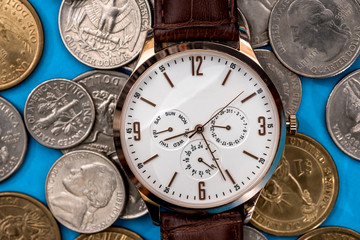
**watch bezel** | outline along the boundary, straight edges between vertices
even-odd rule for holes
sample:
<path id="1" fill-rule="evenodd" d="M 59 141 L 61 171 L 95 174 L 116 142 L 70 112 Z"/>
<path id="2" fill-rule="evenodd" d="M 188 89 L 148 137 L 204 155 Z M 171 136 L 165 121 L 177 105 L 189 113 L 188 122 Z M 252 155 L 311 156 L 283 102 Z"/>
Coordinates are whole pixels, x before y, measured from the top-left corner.
<path id="1" fill-rule="evenodd" d="M 165 48 L 156 53 L 145 61 L 133 72 L 124 86 L 118 99 L 114 116 L 114 141 L 117 154 L 120 160 L 120 162 L 126 173 L 138 189 L 145 201 L 150 201 L 166 208 L 186 213 L 219 213 L 233 208 L 242 204 L 250 199 L 262 189 L 275 170 L 280 160 L 284 148 L 286 127 L 283 106 L 279 95 L 273 83 L 258 63 L 249 56 L 235 49 L 218 43 L 201 41 L 203 42 L 190 42 L 182 43 Z M 123 154 L 121 142 L 121 134 L 124 134 L 120 128 L 123 116 L 121 115 L 123 105 L 128 98 L 128 94 L 133 86 L 140 76 L 146 72 L 150 67 L 159 61 L 171 55 L 188 50 L 208 50 L 215 51 L 235 57 L 254 70 L 265 83 L 274 99 L 278 111 L 279 127 L 279 139 L 277 143 L 277 148 L 274 159 L 265 175 L 260 179 L 258 179 L 254 186 L 238 198 L 230 202 L 223 205 L 209 208 L 191 208 L 180 206 L 170 203 L 154 194 L 141 183 L 135 176 L 128 165 L 125 155 Z"/>

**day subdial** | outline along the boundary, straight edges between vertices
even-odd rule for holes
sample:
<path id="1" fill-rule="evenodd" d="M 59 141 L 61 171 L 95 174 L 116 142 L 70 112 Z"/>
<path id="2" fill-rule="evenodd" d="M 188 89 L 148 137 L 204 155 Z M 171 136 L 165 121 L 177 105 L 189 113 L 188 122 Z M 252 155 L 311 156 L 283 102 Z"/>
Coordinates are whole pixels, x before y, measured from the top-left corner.
<path id="1" fill-rule="evenodd" d="M 157 115 L 152 123 L 151 128 L 151 134 L 154 140 L 162 147 L 166 149 L 176 149 L 184 145 L 189 140 L 186 132 L 190 131 L 189 125 L 190 126 L 189 120 L 185 114 L 177 110 L 168 110 Z M 182 134 L 179 136 L 173 137 L 178 134 Z"/>
<path id="2" fill-rule="evenodd" d="M 248 121 L 246 115 L 240 110 L 236 108 L 232 107 L 228 107 L 222 111 L 215 117 L 214 117 L 210 123 L 210 129 L 211 135 L 214 141 L 219 145 L 225 147 L 236 147 L 240 145 L 246 138 L 248 134 L 249 129 L 248 128 Z"/>
<path id="3" fill-rule="evenodd" d="M 200 180 L 204 180 L 209 178 L 215 175 L 219 171 L 214 161 L 220 162 L 218 155 L 218 150 L 215 145 L 208 141 L 210 149 L 207 146 L 204 140 L 200 139 L 191 142 L 186 145 L 183 150 L 181 154 L 181 163 L 182 167 L 187 175 L 193 178 Z M 212 153 L 216 157 L 213 161 Z M 211 149 L 212 155 L 210 152 Z"/>

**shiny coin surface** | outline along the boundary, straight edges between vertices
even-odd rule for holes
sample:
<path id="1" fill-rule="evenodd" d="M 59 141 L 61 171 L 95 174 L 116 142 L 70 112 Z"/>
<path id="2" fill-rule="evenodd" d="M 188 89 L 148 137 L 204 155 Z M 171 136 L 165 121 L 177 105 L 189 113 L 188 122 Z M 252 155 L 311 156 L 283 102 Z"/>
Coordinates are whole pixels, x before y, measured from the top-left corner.
<path id="1" fill-rule="evenodd" d="M 360 160 L 360 109 L 359 100 L 360 102 L 360 70 L 356 70 L 345 77 L 336 85 L 329 96 L 326 108 L 326 119 L 328 131 L 336 145 L 346 154 L 355 159 Z"/>
<path id="2" fill-rule="evenodd" d="M 23 121 L 22 117 L 14 106 L 4 98 L 0 97 L 0 163 L 0 182 L 6 179 L 14 173 L 21 165 L 25 156 L 27 147 L 27 135 Z"/>
<path id="3" fill-rule="evenodd" d="M 57 223 L 49 210 L 39 201 L 25 194 L 13 192 L 2 192 L 0 195 L 0 235 L 1 239 L 8 240 L 32 239 L 43 240 L 61 240 L 61 234 Z"/>
<path id="4" fill-rule="evenodd" d="M 243 239 L 246 240 L 267 240 L 267 238 L 261 233 L 257 230 L 251 227 L 244 225 L 243 228 Z"/>
<path id="5" fill-rule="evenodd" d="M 360 238 L 360 234 L 352 230 L 342 227 L 321 227 L 323 228 L 319 228 L 307 233 L 299 238 L 297 239 L 300 240 L 329 240 L 333 239 L 340 240 L 359 240 Z"/>
<path id="6" fill-rule="evenodd" d="M 269 17 L 272 9 L 276 1 L 277 0 L 237 0 L 237 4 L 245 16 L 247 21 L 249 25 L 250 33 L 251 44 L 253 48 L 257 48 L 265 45 L 269 42 L 268 33 L 268 27 Z"/>
<path id="7" fill-rule="evenodd" d="M 109 228 L 102 232 L 89 235 L 90 234 L 84 234 L 79 236 L 74 240 L 95 240 L 93 239 L 100 240 L 144 240 L 139 235 L 131 231 L 124 228 Z"/>
<path id="8" fill-rule="evenodd" d="M 317 227 L 327 218 L 334 206 L 337 198 L 339 187 L 339 180 L 336 166 L 332 158 L 323 146 L 313 139 L 303 134 L 298 133 L 295 135 L 287 135 L 284 153 L 277 169 L 264 188 L 261 193 L 254 212 L 252 220 L 252 224 L 257 228 L 267 233 L 279 236 L 295 236 L 303 234 Z"/>
<path id="9" fill-rule="evenodd" d="M 28 77 L 35 68 L 39 61 L 43 50 L 44 40 L 41 22 L 35 10 L 28 1 L 14 0 L 8 1 L 2 0 L 0 3 L 0 90 L 9 88 L 21 82 Z"/>
<path id="10" fill-rule="evenodd" d="M 276 57 L 271 51 L 263 49 L 256 49 L 254 51 L 257 58 L 261 65 L 274 83 L 280 95 L 285 111 L 287 117 L 291 114 L 296 114 L 301 102 L 302 94 L 302 88 L 300 79 L 298 75 L 292 72 L 285 67 Z"/>
<path id="11" fill-rule="evenodd" d="M 129 76 L 123 73 L 112 71 L 107 71 L 95 70 L 82 74 L 74 79 L 72 80 L 84 87 L 90 95 L 95 107 L 95 123 L 88 137 L 78 145 L 70 149 L 66 149 L 61 152 L 66 153 L 70 151 L 82 149 L 96 151 L 102 153 L 108 156 L 116 152 L 113 141 L 113 115 L 116 105 L 116 100 L 124 84 Z"/>
<path id="12" fill-rule="evenodd" d="M 360 4 L 355 0 L 330 0 L 326 1 L 314 0 L 296 0 L 292 1 L 284 0 L 279 0 L 275 5 L 270 16 L 269 25 L 269 33 L 270 41 L 275 53 L 279 59 L 287 68 L 300 75 L 313 78 L 324 78 L 333 76 L 343 71 L 352 64 L 359 55 L 360 45 L 358 42 L 360 35 Z"/>
<path id="13" fill-rule="evenodd" d="M 94 0 L 85 0 L 81 1 L 75 0 L 63 0 L 60 10 L 59 17 L 59 28 L 62 39 L 65 45 L 72 55 L 81 62 L 91 67 L 101 69 L 109 69 L 119 67 L 132 61 L 140 52 L 145 41 L 146 36 L 151 24 L 151 12 L 150 7 L 147 1 L 139 0 L 106 1 Z"/>
<path id="14" fill-rule="evenodd" d="M 46 200 L 52 213 L 58 221 L 68 228 L 74 231 L 84 233 L 93 233 L 101 231 L 111 226 L 119 216 L 124 206 L 125 193 L 125 189 L 123 181 L 116 167 L 105 157 L 99 153 L 83 150 L 79 150 L 64 155 L 55 162 L 51 168 L 48 174 L 45 185 Z"/>
<path id="15" fill-rule="evenodd" d="M 24 116 L 26 127 L 35 140 L 41 144 L 50 148 L 61 149 L 69 148 L 78 144 L 84 140 L 89 134 L 93 125 L 95 117 L 95 109 L 91 97 L 83 87 L 76 83 L 65 79 L 53 79 L 44 82 L 36 87 L 29 95 L 25 105 Z"/>

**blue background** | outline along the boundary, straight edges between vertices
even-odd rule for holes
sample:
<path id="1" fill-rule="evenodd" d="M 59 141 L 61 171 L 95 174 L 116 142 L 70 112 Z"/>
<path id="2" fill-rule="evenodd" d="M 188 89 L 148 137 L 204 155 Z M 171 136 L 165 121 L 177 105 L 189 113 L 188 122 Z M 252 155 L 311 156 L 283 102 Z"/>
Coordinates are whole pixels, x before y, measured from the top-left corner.
<path id="1" fill-rule="evenodd" d="M 302 78 L 303 98 L 297 116 L 300 124 L 299 131 L 313 138 L 322 144 L 329 152 L 337 165 L 340 181 L 340 189 L 336 204 L 330 215 L 321 226 L 342 226 L 360 232 L 360 183 L 359 178 L 360 162 L 347 156 L 335 145 L 327 131 L 325 117 L 325 109 L 328 96 L 335 85 L 340 79 L 352 71 L 360 67 L 360 58 L 351 67 L 344 72 L 334 77 L 326 79 L 316 79 Z M 61 0 L 49 0 L 45 1 L 35 0 L 30 0 L 30 2 L 38 12 L 43 25 L 45 42 L 42 58 L 34 72 L 22 83 L 8 90 L 0 91 L 0 95 L 14 104 L 22 115 L 28 94 L 40 83 L 53 78 L 63 78 L 72 79 L 80 74 L 92 69 L 77 61 L 66 49 L 61 39 L 58 28 L 58 13 L 61 4 Z M 46 204 L 44 187 L 47 174 L 53 163 L 62 155 L 60 151 L 47 148 L 39 144 L 29 135 L 28 149 L 24 162 L 18 171 L 8 179 L 0 183 L 0 192 L 9 191 L 18 191 L 34 197 Z M 140 218 L 132 220 L 118 220 L 115 225 L 127 228 L 136 232 L 144 238 L 149 240 L 160 239 L 160 228 L 153 225 L 150 218 L 147 214 Z M 72 231 L 59 224 L 64 240 L 72 240 L 79 234 Z M 297 237 L 277 237 L 265 234 L 269 240 L 282 239 L 297 239 Z"/>

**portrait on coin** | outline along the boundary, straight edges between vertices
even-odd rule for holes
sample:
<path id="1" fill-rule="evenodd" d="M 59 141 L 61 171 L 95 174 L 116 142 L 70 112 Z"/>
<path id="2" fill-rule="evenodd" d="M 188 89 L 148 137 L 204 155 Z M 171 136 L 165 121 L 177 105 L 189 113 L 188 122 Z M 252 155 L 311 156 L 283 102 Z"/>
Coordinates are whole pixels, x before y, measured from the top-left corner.
<path id="1" fill-rule="evenodd" d="M 340 54 L 346 45 L 351 36 L 350 30 L 343 22 L 341 25 L 336 21 L 334 12 L 324 6 L 324 4 L 319 0 L 294 0 L 289 6 L 287 17 L 288 24 L 291 30 L 292 38 L 294 42 L 299 44 L 302 49 L 315 60 L 320 59 L 324 61 L 330 61 Z"/>
<path id="2" fill-rule="evenodd" d="M 65 189 L 51 197 L 51 203 L 58 214 L 56 216 L 66 222 L 78 229 L 82 229 L 85 230 L 89 224 L 93 222 L 96 211 L 107 206 L 112 197 L 117 185 L 116 179 L 113 177 L 117 174 L 111 169 L 102 163 L 94 163 L 83 165 L 78 168 L 73 168 L 69 170 L 68 175 L 63 178 L 62 183 Z"/>
<path id="3" fill-rule="evenodd" d="M 345 83 L 344 86 L 343 93 L 346 100 L 345 113 L 347 117 L 347 118 L 351 120 L 351 123 L 350 130 L 352 134 L 360 132 L 360 85 L 359 81 L 354 78 Z"/>

